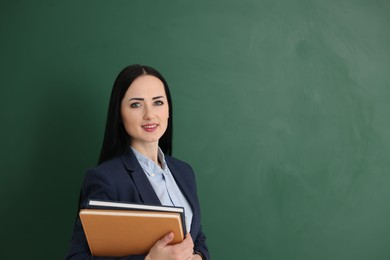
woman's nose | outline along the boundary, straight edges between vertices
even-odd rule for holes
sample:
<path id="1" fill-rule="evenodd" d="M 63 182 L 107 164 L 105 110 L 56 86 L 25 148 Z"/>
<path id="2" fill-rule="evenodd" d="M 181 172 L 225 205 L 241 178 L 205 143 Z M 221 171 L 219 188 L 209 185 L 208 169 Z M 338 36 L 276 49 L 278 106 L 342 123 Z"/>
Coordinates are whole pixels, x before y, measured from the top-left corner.
<path id="1" fill-rule="evenodd" d="M 148 106 L 146 106 L 144 112 L 144 120 L 150 120 L 154 118 L 154 115 L 153 108 L 152 108 Z"/>

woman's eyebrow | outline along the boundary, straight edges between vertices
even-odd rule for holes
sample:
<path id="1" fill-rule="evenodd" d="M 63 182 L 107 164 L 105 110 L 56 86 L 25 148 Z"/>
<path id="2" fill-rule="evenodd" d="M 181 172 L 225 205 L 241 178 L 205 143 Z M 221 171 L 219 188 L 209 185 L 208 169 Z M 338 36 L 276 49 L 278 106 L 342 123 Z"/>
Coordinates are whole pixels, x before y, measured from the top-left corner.
<path id="1" fill-rule="evenodd" d="M 145 98 L 130 98 L 128 101 L 136 100 L 141 101 L 145 100 L 143 99 Z"/>
<path id="2" fill-rule="evenodd" d="M 159 99 L 160 98 L 164 98 L 164 96 L 155 96 L 157 97 L 153 97 L 152 100 Z"/>
<path id="3" fill-rule="evenodd" d="M 143 98 L 133 97 L 135 98 L 131 98 L 128 100 L 129 102 L 133 100 L 142 101 L 146 100 Z M 157 97 L 153 97 L 152 100 L 155 100 L 160 98 L 164 98 L 164 96 L 155 96 Z"/>

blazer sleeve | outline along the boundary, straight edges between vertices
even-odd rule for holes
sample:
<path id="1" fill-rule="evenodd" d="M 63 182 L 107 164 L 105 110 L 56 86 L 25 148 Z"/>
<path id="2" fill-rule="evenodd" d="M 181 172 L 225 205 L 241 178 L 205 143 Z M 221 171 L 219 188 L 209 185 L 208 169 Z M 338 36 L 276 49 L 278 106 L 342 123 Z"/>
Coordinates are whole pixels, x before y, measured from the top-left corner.
<path id="1" fill-rule="evenodd" d="M 202 228 L 202 224 L 200 224 L 200 225 L 199 229 L 194 242 L 194 252 L 200 253 L 202 256 L 203 260 L 208 260 L 210 259 L 210 255 L 206 242 L 206 236 L 203 231 Z M 200 223 L 201 223 L 201 216 L 200 207 L 197 194 L 197 187 L 195 178 L 195 174 L 194 177 L 194 181 L 195 185 L 196 197 L 198 202 L 199 208 L 199 215 Z"/>
<path id="2" fill-rule="evenodd" d="M 200 253 L 202 255 L 203 259 L 204 260 L 209 260 L 210 258 L 209 252 L 208 248 L 206 244 L 206 237 L 202 230 L 202 226 L 201 225 L 197 236 L 195 241 L 194 242 L 194 252 Z"/>
<path id="3" fill-rule="evenodd" d="M 95 168 L 87 172 L 83 184 L 80 199 L 80 208 L 83 208 L 87 201 L 91 199 L 104 200 L 119 200 L 115 186 L 105 172 L 96 168 Z M 145 255 L 134 255 L 123 257 L 98 257 L 91 255 L 91 253 L 78 215 L 75 224 L 74 223 L 73 233 L 70 244 L 70 248 L 65 258 L 67 260 L 138 260 L 145 259 Z"/>

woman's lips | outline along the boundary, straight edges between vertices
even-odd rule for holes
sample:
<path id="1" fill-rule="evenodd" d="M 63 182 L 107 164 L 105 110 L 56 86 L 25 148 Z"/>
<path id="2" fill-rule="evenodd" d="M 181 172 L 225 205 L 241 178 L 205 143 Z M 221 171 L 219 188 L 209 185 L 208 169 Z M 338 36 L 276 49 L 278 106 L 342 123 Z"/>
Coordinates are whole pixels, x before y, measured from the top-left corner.
<path id="1" fill-rule="evenodd" d="M 147 125 L 143 125 L 142 127 L 145 131 L 150 132 L 152 132 L 156 130 L 158 125 L 159 124 L 145 124 Z"/>

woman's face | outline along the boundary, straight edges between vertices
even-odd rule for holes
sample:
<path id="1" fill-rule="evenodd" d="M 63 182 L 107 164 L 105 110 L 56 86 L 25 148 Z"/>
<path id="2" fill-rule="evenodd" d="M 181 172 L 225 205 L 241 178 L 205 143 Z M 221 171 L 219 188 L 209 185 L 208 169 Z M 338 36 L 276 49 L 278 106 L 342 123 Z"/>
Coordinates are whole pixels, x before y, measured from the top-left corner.
<path id="1" fill-rule="evenodd" d="M 141 147 L 151 144 L 156 144 L 167 129 L 169 113 L 169 106 L 164 87 L 162 81 L 156 77 L 149 75 L 142 75 L 134 80 L 130 85 L 121 102 L 121 114 L 123 123 L 126 131 L 131 137 L 131 144 L 134 148 Z"/>

